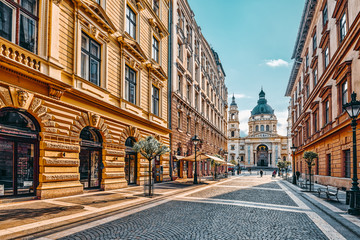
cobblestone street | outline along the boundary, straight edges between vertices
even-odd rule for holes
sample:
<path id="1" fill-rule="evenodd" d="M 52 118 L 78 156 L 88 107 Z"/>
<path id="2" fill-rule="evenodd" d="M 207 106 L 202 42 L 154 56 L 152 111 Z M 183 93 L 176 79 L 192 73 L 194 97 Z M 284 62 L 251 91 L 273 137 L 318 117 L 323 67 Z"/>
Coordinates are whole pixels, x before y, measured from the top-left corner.
<path id="1" fill-rule="evenodd" d="M 334 218 L 330 218 L 324 213 L 319 211 L 302 197 L 300 191 L 285 181 L 278 179 L 272 179 L 269 174 L 261 178 L 257 175 L 247 175 L 237 176 L 214 184 L 204 185 L 186 192 L 180 192 L 154 203 L 149 204 L 101 219 L 60 231 L 44 236 L 40 239 L 181 239 L 324 239 L 359 239 L 357 233 L 349 231 Z M 352 221 L 355 227 L 359 227 L 359 220 L 353 217 Z M 336 210 L 333 206 L 332 210 Z"/>

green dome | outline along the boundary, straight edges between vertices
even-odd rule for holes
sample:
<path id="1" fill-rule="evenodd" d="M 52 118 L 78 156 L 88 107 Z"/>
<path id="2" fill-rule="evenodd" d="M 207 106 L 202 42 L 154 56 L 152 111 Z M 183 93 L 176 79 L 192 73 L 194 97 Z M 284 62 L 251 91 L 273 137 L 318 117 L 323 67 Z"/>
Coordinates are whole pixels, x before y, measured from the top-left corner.
<path id="1" fill-rule="evenodd" d="M 267 104 L 267 100 L 265 98 L 265 93 L 262 89 L 261 92 L 259 94 L 259 99 L 257 103 L 258 103 L 251 112 L 252 117 L 253 116 L 255 115 L 266 114 L 274 114 L 274 111 L 271 106 Z"/>

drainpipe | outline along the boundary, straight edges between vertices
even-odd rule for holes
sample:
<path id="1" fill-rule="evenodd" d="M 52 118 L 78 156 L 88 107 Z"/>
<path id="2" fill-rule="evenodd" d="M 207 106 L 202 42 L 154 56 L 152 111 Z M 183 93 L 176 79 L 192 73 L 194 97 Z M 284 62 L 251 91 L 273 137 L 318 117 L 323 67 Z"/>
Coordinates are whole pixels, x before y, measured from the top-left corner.
<path id="1" fill-rule="evenodd" d="M 168 22 L 169 27 L 169 31 L 168 52 L 168 102 L 167 100 L 168 106 L 168 129 L 172 130 L 171 122 L 172 120 L 172 115 L 171 117 L 172 110 L 171 103 L 172 97 L 171 99 L 172 89 L 172 26 L 172 0 L 171 0 L 169 4 L 169 24 Z M 172 152 L 172 133 L 169 134 L 170 140 L 170 157 L 169 161 L 170 167 L 169 169 L 170 173 L 170 178 L 172 178 L 173 163 Z"/>

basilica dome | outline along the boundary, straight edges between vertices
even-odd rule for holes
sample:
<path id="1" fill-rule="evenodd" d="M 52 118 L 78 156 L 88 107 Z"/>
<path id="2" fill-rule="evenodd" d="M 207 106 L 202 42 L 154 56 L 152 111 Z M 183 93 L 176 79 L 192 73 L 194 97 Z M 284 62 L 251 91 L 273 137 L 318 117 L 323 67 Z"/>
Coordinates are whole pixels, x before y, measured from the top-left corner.
<path id="1" fill-rule="evenodd" d="M 267 100 L 265 98 L 265 93 L 262 89 L 261 92 L 259 94 L 259 99 L 257 103 L 257 107 L 256 105 L 251 112 L 252 117 L 253 116 L 255 115 L 268 114 L 274 114 L 274 111 L 271 106 L 267 104 Z"/>

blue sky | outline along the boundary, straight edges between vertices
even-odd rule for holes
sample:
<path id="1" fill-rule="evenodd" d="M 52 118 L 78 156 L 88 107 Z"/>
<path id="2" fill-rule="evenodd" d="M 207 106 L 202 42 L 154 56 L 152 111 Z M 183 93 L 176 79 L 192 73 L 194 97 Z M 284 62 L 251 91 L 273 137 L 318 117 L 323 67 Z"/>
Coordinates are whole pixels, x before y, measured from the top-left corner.
<path id="1" fill-rule="evenodd" d="M 247 122 L 251 111 L 255 105 L 262 85 L 269 105 L 273 107 L 279 121 L 279 134 L 286 134 L 286 126 L 287 108 L 289 99 L 284 96 L 293 61 L 291 58 L 305 1 L 306 0 L 187 0 L 195 14 L 195 18 L 209 44 L 218 52 L 225 71 L 230 103 L 232 95 L 234 92 L 240 112 L 240 127 L 243 136 L 248 130 Z"/>

